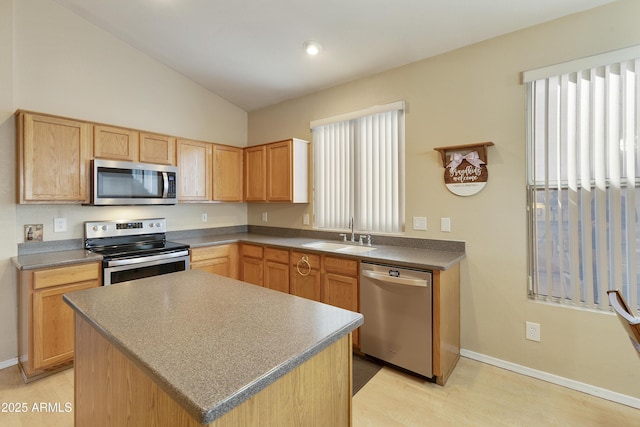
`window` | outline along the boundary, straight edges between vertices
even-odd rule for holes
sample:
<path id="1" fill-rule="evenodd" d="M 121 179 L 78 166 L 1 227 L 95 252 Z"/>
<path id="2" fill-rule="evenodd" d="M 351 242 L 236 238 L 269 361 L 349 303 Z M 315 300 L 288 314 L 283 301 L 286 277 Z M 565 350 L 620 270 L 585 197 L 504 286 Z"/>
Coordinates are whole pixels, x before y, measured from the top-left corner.
<path id="1" fill-rule="evenodd" d="M 640 157 L 637 137 L 640 125 L 640 58 L 640 49 L 636 47 L 530 72 L 524 74 L 527 87 L 529 248 L 530 256 L 530 296 L 556 302 L 594 308 L 608 308 L 607 289 L 620 289 L 632 307 L 639 308 L 640 268 L 640 179 Z"/>
<path id="2" fill-rule="evenodd" d="M 360 232 L 398 233 L 404 231 L 404 104 L 399 102 L 341 116 L 312 122 L 314 161 L 314 227 L 319 228 L 341 230 L 349 228 L 350 219 L 354 218 L 354 228 Z"/>

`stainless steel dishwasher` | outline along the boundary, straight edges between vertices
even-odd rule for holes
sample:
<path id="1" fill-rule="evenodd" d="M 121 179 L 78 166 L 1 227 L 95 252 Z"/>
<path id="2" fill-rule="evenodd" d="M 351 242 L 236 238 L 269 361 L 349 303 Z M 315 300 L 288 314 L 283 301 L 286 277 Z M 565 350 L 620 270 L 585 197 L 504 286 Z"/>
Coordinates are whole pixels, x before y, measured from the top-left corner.
<path id="1" fill-rule="evenodd" d="M 364 323 L 361 329 L 361 352 L 428 378 L 433 378 L 432 363 L 432 273 L 428 271 L 403 268 L 395 266 L 361 262 L 360 303 L 361 312 L 364 316 Z"/>

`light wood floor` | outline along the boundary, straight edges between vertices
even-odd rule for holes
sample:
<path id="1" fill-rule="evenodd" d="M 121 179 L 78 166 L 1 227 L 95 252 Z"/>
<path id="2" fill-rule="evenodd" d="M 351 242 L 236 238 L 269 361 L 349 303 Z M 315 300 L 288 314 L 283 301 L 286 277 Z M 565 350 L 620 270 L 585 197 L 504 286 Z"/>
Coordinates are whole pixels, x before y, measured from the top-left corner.
<path id="1" fill-rule="evenodd" d="M 621 405 L 468 359 L 462 357 L 445 387 L 439 386 L 389 368 L 385 367 L 353 397 L 353 427 L 374 426 L 510 426 L 578 426 L 582 427 L 597 426 L 640 426 L 640 410 Z M 73 427 L 73 413 L 47 413 L 32 411 L 34 404 L 59 402 L 62 409 L 65 402 L 73 402 L 73 368 L 26 385 L 22 381 L 16 366 L 0 371 L 0 404 L 4 405 L 12 402 L 27 403 L 29 411 L 23 414 L 0 412 L 0 427 Z"/>

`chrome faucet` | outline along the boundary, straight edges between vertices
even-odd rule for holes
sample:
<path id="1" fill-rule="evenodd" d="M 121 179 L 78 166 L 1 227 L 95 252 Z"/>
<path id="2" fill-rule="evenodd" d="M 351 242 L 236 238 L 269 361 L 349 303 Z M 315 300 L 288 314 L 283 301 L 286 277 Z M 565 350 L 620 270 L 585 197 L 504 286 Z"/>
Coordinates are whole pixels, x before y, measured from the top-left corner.
<path id="1" fill-rule="evenodd" d="M 351 232 L 351 242 L 355 242 L 354 225 L 354 218 L 352 217 L 351 216 L 349 225 Z"/>

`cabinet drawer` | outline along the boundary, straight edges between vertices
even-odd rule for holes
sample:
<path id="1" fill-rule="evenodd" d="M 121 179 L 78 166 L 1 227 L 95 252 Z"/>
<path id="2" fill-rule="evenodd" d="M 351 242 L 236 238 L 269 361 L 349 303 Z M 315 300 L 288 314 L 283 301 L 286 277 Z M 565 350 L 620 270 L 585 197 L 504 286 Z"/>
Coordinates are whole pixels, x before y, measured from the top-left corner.
<path id="1" fill-rule="evenodd" d="M 191 248 L 191 262 L 195 262 L 209 259 L 227 257 L 230 255 L 230 245 L 222 245 L 218 246 L 214 246 L 198 248 Z"/>
<path id="2" fill-rule="evenodd" d="M 325 256 L 323 259 L 323 269 L 327 272 L 339 273 L 353 277 L 358 277 L 358 261 L 350 259 L 340 258 L 329 256 Z"/>
<path id="3" fill-rule="evenodd" d="M 241 252 L 242 256 L 248 257 L 261 258 L 262 258 L 263 254 L 263 249 L 261 246 L 249 245 L 242 245 Z"/>
<path id="4" fill-rule="evenodd" d="M 320 255 L 300 252 L 295 252 L 295 251 L 291 253 L 291 266 L 295 268 L 300 262 L 300 268 L 302 268 L 304 263 L 305 271 L 307 268 L 306 263 L 301 262 L 302 258 L 306 256 L 310 266 L 312 270 L 320 270 Z"/>
<path id="5" fill-rule="evenodd" d="M 271 248 L 265 248 L 264 253 L 264 257 L 266 260 L 273 261 L 280 263 L 289 264 L 289 251 L 287 250 Z"/>
<path id="6" fill-rule="evenodd" d="M 99 263 L 84 264 L 68 266 L 57 268 L 38 270 L 33 273 L 34 285 L 34 289 L 38 289 L 83 281 L 97 280 L 100 276 L 100 267 Z"/>

